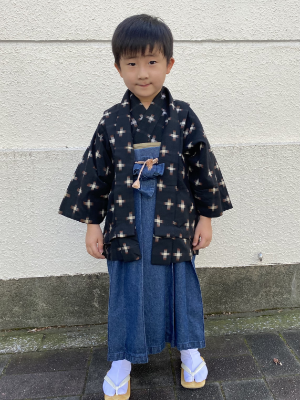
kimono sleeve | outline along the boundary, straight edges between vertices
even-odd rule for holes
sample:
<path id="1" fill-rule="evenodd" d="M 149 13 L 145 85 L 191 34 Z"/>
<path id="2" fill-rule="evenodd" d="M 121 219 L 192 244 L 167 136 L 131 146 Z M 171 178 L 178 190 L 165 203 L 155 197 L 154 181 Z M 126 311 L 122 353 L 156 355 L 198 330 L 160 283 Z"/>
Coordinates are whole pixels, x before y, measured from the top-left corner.
<path id="1" fill-rule="evenodd" d="M 84 153 L 81 161 L 78 165 L 59 208 L 58 213 L 66 217 L 88 224 L 100 224 L 104 219 L 107 213 L 108 197 L 111 190 L 114 173 L 114 168 L 112 155 L 110 145 L 105 128 L 100 121 L 89 145 Z"/>
<path id="2" fill-rule="evenodd" d="M 195 201 L 195 205 L 197 213 L 206 217 L 213 218 L 221 216 L 225 210 L 228 210 L 233 208 L 223 177 L 215 156 L 211 148 L 208 140 L 206 136 L 201 122 L 190 107 L 186 122 L 184 134 L 183 149 L 183 155 L 187 163 L 190 187 Z"/>

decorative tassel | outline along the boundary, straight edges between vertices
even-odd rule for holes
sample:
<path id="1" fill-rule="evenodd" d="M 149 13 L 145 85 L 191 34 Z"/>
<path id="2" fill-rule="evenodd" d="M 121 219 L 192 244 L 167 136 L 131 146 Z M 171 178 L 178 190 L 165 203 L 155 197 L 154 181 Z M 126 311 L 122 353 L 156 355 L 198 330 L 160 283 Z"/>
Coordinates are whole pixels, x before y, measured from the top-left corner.
<path id="1" fill-rule="evenodd" d="M 147 165 L 148 170 L 151 170 L 154 164 L 158 163 L 158 158 L 154 158 L 156 159 L 148 159 L 145 161 L 137 161 L 134 163 L 143 164 L 142 168 L 141 168 L 137 179 L 132 185 L 133 188 L 139 189 L 140 187 L 140 176 L 142 172 L 143 168 L 144 170 L 145 165 Z"/>

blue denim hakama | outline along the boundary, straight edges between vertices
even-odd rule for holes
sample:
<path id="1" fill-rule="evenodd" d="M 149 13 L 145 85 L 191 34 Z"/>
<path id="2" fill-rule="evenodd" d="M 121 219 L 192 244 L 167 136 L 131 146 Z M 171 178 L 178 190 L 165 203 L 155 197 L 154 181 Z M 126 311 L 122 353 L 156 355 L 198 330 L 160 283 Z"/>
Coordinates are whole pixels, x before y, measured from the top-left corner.
<path id="1" fill-rule="evenodd" d="M 133 363 L 148 363 L 148 354 L 155 354 L 161 352 L 165 347 L 166 341 L 179 350 L 205 347 L 203 307 L 200 285 L 195 268 L 194 258 L 190 261 L 175 263 L 168 265 L 151 265 L 151 256 L 156 194 L 156 175 L 162 175 L 164 164 L 155 165 L 149 172 L 145 164 L 140 180 L 141 185 L 140 189 L 134 189 L 135 215 L 135 220 L 142 258 L 134 262 L 113 261 L 107 260 L 110 284 L 109 291 L 108 320 L 108 361 L 115 361 L 125 359 Z M 159 157 L 159 147 L 135 149 L 135 161 Z M 140 164 L 135 164 L 135 169 L 141 168 Z"/>

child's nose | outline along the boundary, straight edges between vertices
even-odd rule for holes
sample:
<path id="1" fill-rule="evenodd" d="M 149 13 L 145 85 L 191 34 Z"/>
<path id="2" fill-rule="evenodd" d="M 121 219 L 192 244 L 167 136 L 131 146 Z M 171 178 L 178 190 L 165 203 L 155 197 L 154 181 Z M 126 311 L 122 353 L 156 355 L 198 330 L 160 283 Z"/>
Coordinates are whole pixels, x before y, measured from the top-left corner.
<path id="1" fill-rule="evenodd" d="M 148 78 L 148 72 L 146 68 L 142 67 L 140 68 L 139 69 L 138 74 L 138 78 L 140 79 L 144 79 Z"/>

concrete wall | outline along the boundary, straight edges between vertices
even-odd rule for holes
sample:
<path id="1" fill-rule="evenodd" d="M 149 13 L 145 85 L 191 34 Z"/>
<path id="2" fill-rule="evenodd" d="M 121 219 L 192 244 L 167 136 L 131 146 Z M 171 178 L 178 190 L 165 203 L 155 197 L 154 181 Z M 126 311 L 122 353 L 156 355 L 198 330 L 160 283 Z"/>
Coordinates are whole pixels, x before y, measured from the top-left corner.
<path id="1" fill-rule="evenodd" d="M 298 0 L 256 1 L 246 0 L 223 2 L 208 0 L 185 3 L 178 0 L 161 2 L 145 1 L 132 2 L 110 1 L 39 1 L 26 0 L 22 2 L 1 2 L 0 7 L 0 146 L 1 257 L 0 280 L 107 272 L 106 263 L 89 257 L 85 248 L 85 225 L 58 215 L 58 208 L 73 173 L 100 119 L 104 109 L 120 101 L 126 87 L 113 66 L 110 39 L 117 24 L 126 17 L 135 13 L 149 13 L 162 17 L 172 30 L 175 38 L 175 65 L 165 83 L 175 98 L 188 101 L 199 116 L 221 167 L 234 208 L 213 221 L 213 241 L 196 259 L 197 267 L 233 267 L 280 264 L 295 264 L 300 262 L 300 108 L 300 14 Z M 263 262 L 258 259 L 259 252 L 263 252 Z"/>

